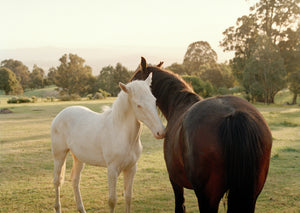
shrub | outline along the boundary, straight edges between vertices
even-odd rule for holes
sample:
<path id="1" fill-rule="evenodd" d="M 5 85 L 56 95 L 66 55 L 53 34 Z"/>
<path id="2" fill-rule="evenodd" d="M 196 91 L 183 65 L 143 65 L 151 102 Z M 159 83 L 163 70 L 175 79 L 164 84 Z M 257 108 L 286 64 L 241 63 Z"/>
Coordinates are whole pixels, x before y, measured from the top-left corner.
<path id="1" fill-rule="evenodd" d="M 72 101 L 79 100 L 82 98 L 77 94 L 70 94 L 72 95 L 66 94 L 62 94 L 64 95 L 59 95 L 58 98 L 59 99 L 62 101 Z"/>
<path id="2" fill-rule="evenodd" d="M 29 103 L 32 101 L 28 98 L 24 97 L 19 98 L 17 97 L 13 97 L 7 101 L 8 104 L 15 103 Z"/>
<path id="3" fill-rule="evenodd" d="M 93 95 L 92 94 L 88 94 L 87 97 L 90 101 L 91 100 L 93 99 Z"/>
<path id="4" fill-rule="evenodd" d="M 236 93 L 240 93 L 244 92 L 245 89 L 244 88 L 239 86 L 235 86 L 235 87 L 229 89 L 232 94 Z"/>
<path id="5" fill-rule="evenodd" d="M 212 96 L 213 90 L 214 89 L 211 83 L 207 81 L 202 81 L 199 77 L 193 76 L 183 75 L 182 78 L 193 87 L 194 91 L 201 96 L 205 98 Z"/>
<path id="6" fill-rule="evenodd" d="M 19 97 L 12 97 L 11 99 L 7 100 L 7 102 L 8 104 L 13 103 L 17 103 L 18 101 L 17 102 L 18 98 Z"/>
<path id="7" fill-rule="evenodd" d="M 36 96 L 32 96 L 31 98 L 33 103 L 36 103 L 37 101 L 37 97 Z"/>
<path id="8" fill-rule="evenodd" d="M 100 89 L 98 90 L 100 94 L 101 93 L 105 100 L 108 96 L 109 97 L 112 95 L 110 93 L 104 90 Z"/>
<path id="9" fill-rule="evenodd" d="M 222 95 L 226 95 L 231 94 L 230 90 L 229 89 L 224 87 L 221 87 L 217 89 L 217 94 Z"/>
<path id="10" fill-rule="evenodd" d="M 104 99 L 105 98 L 102 93 L 98 92 L 96 92 L 94 96 L 94 99 Z"/>
<path id="11" fill-rule="evenodd" d="M 46 98 L 46 102 L 54 102 L 55 98 L 56 97 L 50 96 L 52 97 L 48 96 Z"/>

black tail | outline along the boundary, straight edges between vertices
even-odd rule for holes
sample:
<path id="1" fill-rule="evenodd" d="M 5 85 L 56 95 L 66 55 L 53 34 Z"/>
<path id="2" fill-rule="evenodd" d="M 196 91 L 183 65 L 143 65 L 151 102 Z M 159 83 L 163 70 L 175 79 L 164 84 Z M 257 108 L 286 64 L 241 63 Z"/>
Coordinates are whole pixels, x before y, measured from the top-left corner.
<path id="1" fill-rule="evenodd" d="M 260 129 L 259 124 L 250 114 L 238 111 L 233 114 L 225 118 L 220 125 L 219 134 L 222 144 L 224 153 L 226 169 L 226 182 L 228 189 L 228 212 L 254 212 L 255 204 L 257 196 L 255 191 L 255 187 L 257 183 L 258 177 L 259 162 L 263 153 L 263 147 L 261 139 L 262 137 L 262 133 Z"/>

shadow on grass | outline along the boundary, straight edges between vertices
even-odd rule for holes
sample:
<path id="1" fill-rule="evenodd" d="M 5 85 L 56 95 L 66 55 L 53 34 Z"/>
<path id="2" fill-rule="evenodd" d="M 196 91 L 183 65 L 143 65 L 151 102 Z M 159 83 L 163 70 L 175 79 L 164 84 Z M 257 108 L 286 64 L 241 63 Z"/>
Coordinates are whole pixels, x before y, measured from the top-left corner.
<path id="1" fill-rule="evenodd" d="M 19 136 L 8 138 L 10 139 L 2 140 L 1 139 L 0 144 L 14 143 L 30 141 L 40 140 L 44 140 L 44 139 L 49 137 L 49 133 L 45 134 L 41 134 L 25 137 L 17 137 Z"/>

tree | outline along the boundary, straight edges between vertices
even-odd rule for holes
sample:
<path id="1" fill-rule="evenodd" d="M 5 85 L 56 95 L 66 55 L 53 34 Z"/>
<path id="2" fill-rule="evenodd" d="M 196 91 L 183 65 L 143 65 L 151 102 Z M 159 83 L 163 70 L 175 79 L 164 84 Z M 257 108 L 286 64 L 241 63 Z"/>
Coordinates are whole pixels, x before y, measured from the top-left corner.
<path id="1" fill-rule="evenodd" d="M 288 82 L 290 91 L 294 93 L 293 97 L 292 104 L 296 104 L 297 97 L 300 92 L 300 26 L 299 28 L 300 22 L 297 30 L 293 30 L 289 28 L 287 31 L 287 35 L 288 39 L 284 40 L 279 43 L 279 47 L 281 52 L 282 57 L 284 58 L 286 70 L 288 74 Z"/>
<path id="2" fill-rule="evenodd" d="M 166 67 L 167 70 L 171 70 L 172 71 L 175 73 L 180 74 L 178 75 L 183 75 L 187 74 L 187 72 L 185 68 L 186 67 L 181 64 L 175 63 L 171 64 L 170 66 Z"/>
<path id="3" fill-rule="evenodd" d="M 202 80 L 207 81 L 209 81 L 214 87 L 219 88 L 224 86 L 222 73 L 221 72 L 218 66 L 213 68 L 207 69 L 206 70 L 202 72 L 200 76 Z"/>
<path id="4" fill-rule="evenodd" d="M 300 93 L 300 69 L 298 64 L 298 69 L 293 72 L 289 73 L 288 77 L 289 87 L 290 91 L 293 92 L 294 95 L 293 96 L 292 104 L 296 104 L 297 97 Z M 298 63 L 300 59 L 300 55 L 298 51 Z"/>
<path id="5" fill-rule="evenodd" d="M 286 29 L 291 28 L 297 27 L 297 21 L 294 21 L 299 19 L 300 15 L 300 9 L 299 0 L 261 0 L 252 7 L 251 6 L 250 11 L 256 15 L 258 23 L 260 23 L 260 30 L 266 34 L 271 40 L 273 44 L 279 44 L 277 43 L 286 37 Z"/>
<path id="6" fill-rule="evenodd" d="M 98 77 L 98 87 L 108 92 L 113 96 L 117 96 L 120 90 L 119 86 L 119 82 L 128 82 L 130 78 L 131 75 L 130 74 L 126 67 L 122 66 L 122 64 L 121 63 L 117 63 L 115 67 L 114 67 L 110 65 L 103 68 L 102 69 Z"/>
<path id="7" fill-rule="evenodd" d="M 243 74 L 243 84 L 247 89 L 252 97 L 253 100 L 258 100 L 262 99 L 266 103 L 274 103 L 274 98 L 277 92 L 278 92 L 286 86 L 286 70 L 284 66 L 284 61 L 280 54 L 279 50 L 277 46 L 273 44 L 269 37 L 263 36 L 259 38 L 252 55 L 246 64 L 245 70 Z"/>
<path id="8" fill-rule="evenodd" d="M 32 72 L 29 75 L 30 79 L 29 86 L 31 89 L 38 88 L 43 88 L 44 86 L 44 72 L 45 74 L 44 70 L 36 65 L 34 65 L 33 68 Z"/>
<path id="9" fill-rule="evenodd" d="M 255 45 L 258 34 L 258 26 L 256 18 L 253 14 L 248 16 L 243 16 L 237 19 L 237 27 L 230 27 L 223 32 L 223 34 L 225 37 L 220 44 L 224 49 L 224 51 L 235 51 L 235 56 L 230 62 L 232 69 L 233 74 L 241 84 L 243 80 L 243 72 L 248 59 L 250 58 L 252 54 L 253 46 Z"/>
<path id="10" fill-rule="evenodd" d="M 279 47 L 280 43 L 289 39 L 288 34 L 288 29 L 297 29 L 297 22 L 294 20 L 298 20 L 300 16 L 299 0 L 296 1 L 292 0 L 261 0 L 249 9 L 251 13 L 247 16 L 243 16 L 237 19 L 237 26 L 230 27 L 223 32 L 224 38 L 220 44 L 224 49 L 224 51 L 235 51 L 235 57 L 230 62 L 234 74 L 242 85 L 247 74 L 244 74 L 246 66 L 251 66 L 258 61 L 254 59 L 254 55 L 259 54 L 255 50 L 262 36 L 266 36 L 272 45 L 268 45 L 271 49 L 268 51 L 274 52 L 273 46 Z M 250 93 L 249 89 L 250 89 L 249 85 L 243 85 L 246 89 L 246 93 Z M 288 66 L 286 58 L 282 56 L 285 60 L 285 65 Z M 281 71 L 277 74 L 283 78 Z M 273 76 L 268 77 L 273 77 L 278 73 L 273 73 Z M 255 89 L 256 91 L 259 87 L 257 85 Z"/>
<path id="11" fill-rule="evenodd" d="M 218 64 L 218 66 L 222 75 L 222 79 L 223 83 L 222 87 L 231 88 L 233 87 L 237 84 L 236 81 L 235 77 L 233 75 L 232 70 L 229 64 L 225 63 L 222 63 Z"/>
<path id="12" fill-rule="evenodd" d="M 14 94 L 22 94 L 23 92 L 22 88 L 20 84 L 16 78 L 16 75 L 9 69 L 5 67 L 1 67 L 0 70 L 0 89 L 5 91 L 5 95 Z"/>
<path id="13" fill-rule="evenodd" d="M 116 94 L 112 94 L 112 91 L 116 90 L 115 89 L 113 86 L 113 74 L 114 70 L 113 66 L 109 65 L 110 66 L 103 67 L 101 71 L 100 72 L 99 76 L 97 77 L 97 81 L 98 87 L 102 89 L 103 90 L 107 91 L 113 95 L 113 96 Z"/>
<path id="14" fill-rule="evenodd" d="M 195 72 L 198 72 L 201 65 L 208 64 L 215 64 L 217 60 L 217 56 L 216 52 L 212 49 L 208 42 L 204 41 L 198 41 L 189 45 L 184 57 L 183 64 L 188 75 L 190 75 Z"/>
<path id="15" fill-rule="evenodd" d="M 202 65 L 199 67 L 199 71 L 197 74 L 202 80 L 210 82 L 215 88 L 221 88 L 221 87 L 225 88 L 229 88 L 234 86 L 234 84 L 235 80 L 231 70 L 230 66 L 226 64 L 221 64 L 215 63 L 217 64 L 211 64 L 213 65 L 207 64 Z"/>
<path id="16" fill-rule="evenodd" d="M 210 82 L 204 81 L 202 81 L 199 77 L 193 76 L 183 75 L 182 78 L 193 87 L 194 91 L 201 96 L 205 98 L 212 96 L 213 91 L 213 87 Z"/>
<path id="17" fill-rule="evenodd" d="M 92 74 L 92 70 L 90 66 L 84 65 L 85 60 L 75 54 L 68 54 L 70 55 L 65 54 L 58 60 L 62 63 L 57 67 L 57 71 L 55 73 L 55 84 L 62 89 L 62 93 L 69 94 L 67 95 L 75 94 L 84 95 L 88 93 L 91 87 L 92 86 L 88 84 L 91 80 L 91 79 L 95 78 Z"/>
<path id="18" fill-rule="evenodd" d="M 247 16 L 243 16 L 237 19 L 237 27 L 229 27 L 223 32 L 224 38 L 220 45 L 224 47 L 224 51 L 235 51 L 235 56 L 246 57 L 251 55 L 251 47 L 256 41 L 257 35 L 266 35 L 271 39 L 272 43 L 276 45 L 282 40 L 286 37 L 286 30 L 289 28 L 296 28 L 297 23 L 294 21 L 299 19 L 300 15 L 299 1 L 291 0 L 261 0 L 250 8 L 251 13 Z"/>
<path id="19" fill-rule="evenodd" d="M 55 67 L 50 67 L 48 70 L 47 76 L 47 80 L 49 85 L 54 84 L 55 84 L 55 77 L 57 70 Z"/>
<path id="20" fill-rule="evenodd" d="M 116 82 L 118 87 L 119 90 L 119 82 L 128 82 L 131 76 L 127 68 L 123 66 L 122 65 L 121 63 L 117 63 L 115 67 L 115 71 L 113 76 L 114 78 L 114 82 Z"/>
<path id="21" fill-rule="evenodd" d="M 24 65 L 21 61 L 10 59 L 9 59 L 1 62 L 1 66 L 5 67 L 9 69 L 15 73 L 16 77 L 16 78 L 20 83 L 22 86 L 24 91 L 27 87 L 28 89 L 28 84 L 30 79 L 29 77 L 29 73 L 30 73 L 27 66 Z"/>

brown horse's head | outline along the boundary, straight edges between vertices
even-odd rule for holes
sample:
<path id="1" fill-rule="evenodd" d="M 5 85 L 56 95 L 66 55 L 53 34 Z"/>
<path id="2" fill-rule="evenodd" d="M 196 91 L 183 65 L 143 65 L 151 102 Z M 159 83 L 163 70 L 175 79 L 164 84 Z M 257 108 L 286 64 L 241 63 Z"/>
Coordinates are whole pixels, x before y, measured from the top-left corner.
<path id="1" fill-rule="evenodd" d="M 137 80 L 145 80 L 153 70 L 154 69 L 148 69 L 149 66 L 148 66 L 145 58 L 143 57 L 141 57 L 141 61 L 140 65 L 137 69 L 134 74 L 131 78 L 130 81 Z M 163 63 L 164 62 L 161 62 L 155 67 L 160 68 L 161 68 L 161 67 Z"/>
<path id="2" fill-rule="evenodd" d="M 131 81 L 136 80 L 144 80 L 148 77 L 151 72 L 152 74 L 152 78 L 151 89 L 154 96 L 156 97 L 158 106 L 164 115 L 168 120 L 169 114 L 173 114 L 171 109 L 175 106 L 180 106 L 180 105 L 184 108 L 190 104 L 186 102 L 194 103 L 202 99 L 196 94 L 194 92 L 191 86 L 186 83 L 179 75 L 172 72 L 172 71 L 161 69 L 163 62 L 161 62 L 155 66 L 147 65 L 145 58 L 141 57 L 141 61 L 140 65 L 136 71 L 132 76 Z M 186 100 L 182 101 L 183 97 Z M 186 99 L 186 96 L 190 97 Z"/>

